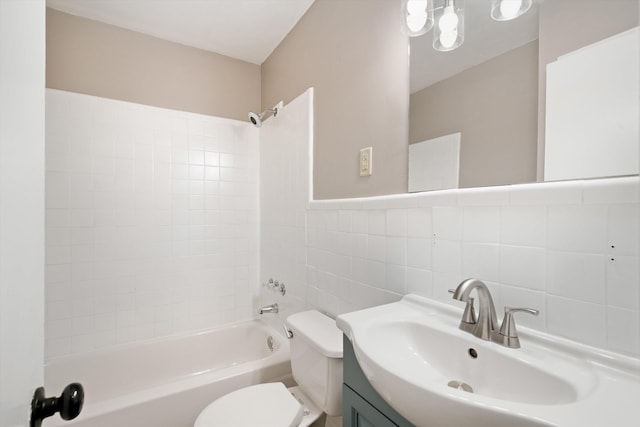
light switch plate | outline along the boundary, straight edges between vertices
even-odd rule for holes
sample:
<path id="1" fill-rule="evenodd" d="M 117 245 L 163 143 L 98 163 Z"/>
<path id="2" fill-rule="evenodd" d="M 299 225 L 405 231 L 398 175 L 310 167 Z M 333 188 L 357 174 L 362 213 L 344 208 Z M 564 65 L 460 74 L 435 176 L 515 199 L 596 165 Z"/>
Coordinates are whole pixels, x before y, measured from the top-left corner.
<path id="1" fill-rule="evenodd" d="M 372 175 L 372 147 L 368 147 L 360 150 L 359 173 L 360 176 L 368 176 Z"/>

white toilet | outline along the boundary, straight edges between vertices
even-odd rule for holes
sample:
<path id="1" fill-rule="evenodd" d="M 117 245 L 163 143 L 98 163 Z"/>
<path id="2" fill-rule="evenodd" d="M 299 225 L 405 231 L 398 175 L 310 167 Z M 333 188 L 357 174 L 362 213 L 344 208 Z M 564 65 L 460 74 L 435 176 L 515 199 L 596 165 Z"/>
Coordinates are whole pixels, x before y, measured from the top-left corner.
<path id="1" fill-rule="evenodd" d="M 209 404 L 199 415 L 193 427 L 308 427 L 324 413 L 330 416 L 339 416 L 342 412 L 342 332 L 335 326 L 335 321 L 315 310 L 290 315 L 285 322 L 294 335 L 290 342 L 292 374 L 298 386 L 287 389 L 283 383 L 269 383 L 250 386 L 230 393 Z"/>

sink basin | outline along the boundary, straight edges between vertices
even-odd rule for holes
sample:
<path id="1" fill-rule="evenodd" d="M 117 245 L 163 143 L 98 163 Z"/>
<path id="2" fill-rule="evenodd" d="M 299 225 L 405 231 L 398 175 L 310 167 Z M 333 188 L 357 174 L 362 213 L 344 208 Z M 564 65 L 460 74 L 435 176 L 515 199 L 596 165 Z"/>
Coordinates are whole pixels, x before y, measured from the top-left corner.
<path id="1" fill-rule="evenodd" d="M 508 348 L 478 338 L 458 328 L 461 311 L 449 306 L 409 294 L 399 302 L 338 316 L 337 323 L 352 343 L 357 360 L 372 386 L 398 413 L 417 426 L 552 426 L 617 426 L 636 425 L 635 407 L 640 399 L 640 363 L 637 359 L 605 352 L 560 338 L 520 328 L 522 348 Z"/>
<path id="2" fill-rule="evenodd" d="M 378 322 L 371 325 L 370 332 L 371 341 L 369 345 L 386 345 L 395 349 L 393 358 L 401 359 L 403 368 L 417 381 L 445 385 L 452 381 L 469 386 L 474 393 L 499 399 L 539 404 L 558 404 L 572 402 L 578 399 L 580 389 L 589 390 L 593 385 L 593 378 L 584 368 L 583 363 L 575 361 L 573 365 L 560 358 L 545 357 L 545 367 L 536 365 L 536 360 L 514 357 L 514 350 L 502 353 L 497 345 L 485 345 L 481 342 L 476 342 L 461 331 L 446 332 L 446 326 L 433 320 L 429 322 Z M 365 352 L 366 344 L 359 352 Z"/>

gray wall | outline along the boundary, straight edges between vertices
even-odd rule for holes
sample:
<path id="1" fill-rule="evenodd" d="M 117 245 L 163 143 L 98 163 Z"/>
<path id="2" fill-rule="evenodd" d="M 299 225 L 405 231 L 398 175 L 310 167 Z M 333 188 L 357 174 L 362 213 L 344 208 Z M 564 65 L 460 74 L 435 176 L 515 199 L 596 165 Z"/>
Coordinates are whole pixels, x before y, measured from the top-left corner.
<path id="1" fill-rule="evenodd" d="M 99 22 L 75 16 L 47 8 L 46 25 L 46 46 L 47 50 L 46 87 L 184 111 L 242 120 L 246 120 L 248 111 L 258 109 L 260 105 L 260 66 L 206 51 L 167 41 Z"/>
<path id="2" fill-rule="evenodd" d="M 534 41 L 446 79 L 411 95 L 410 110 L 410 144 L 461 131 L 460 170 L 460 188 L 531 182 L 536 180 L 537 87 L 538 77 L 538 42 Z"/>
<path id="3" fill-rule="evenodd" d="M 314 116 L 314 199 L 320 199 L 365 196 L 407 192 L 408 103 L 409 105 L 407 38 L 401 33 L 399 24 L 400 0 L 371 1 L 367 0 L 316 0 L 305 15 L 267 60 L 262 65 L 262 105 L 266 108 L 283 99 L 286 104 L 309 87 L 315 87 Z M 361 178 L 358 173 L 359 148 L 373 146 L 373 176 Z"/>

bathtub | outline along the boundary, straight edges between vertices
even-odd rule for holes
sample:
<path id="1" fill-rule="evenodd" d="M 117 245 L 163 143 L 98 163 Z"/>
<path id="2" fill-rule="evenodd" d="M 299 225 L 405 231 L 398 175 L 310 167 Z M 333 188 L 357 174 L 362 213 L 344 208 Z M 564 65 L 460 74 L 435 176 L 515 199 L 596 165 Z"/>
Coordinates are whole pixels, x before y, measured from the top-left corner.
<path id="1" fill-rule="evenodd" d="M 45 364 L 45 386 L 47 396 L 58 396 L 68 383 L 79 382 L 84 386 L 85 402 L 81 413 L 74 421 L 63 421 L 57 414 L 45 420 L 42 426 L 109 427 L 191 427 L 200 411 L 213 400 L 227 393 L 246 386 L 265 382 L 282 381 L 289 386 L 292 382 L 288 341 L 266 324 L 257 319 L 187 336 L 150 341 L 89 353 L 85 355 L 64 357 Z"/>

